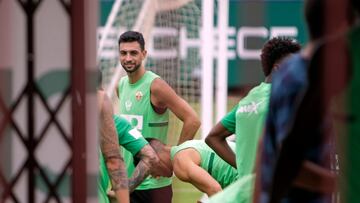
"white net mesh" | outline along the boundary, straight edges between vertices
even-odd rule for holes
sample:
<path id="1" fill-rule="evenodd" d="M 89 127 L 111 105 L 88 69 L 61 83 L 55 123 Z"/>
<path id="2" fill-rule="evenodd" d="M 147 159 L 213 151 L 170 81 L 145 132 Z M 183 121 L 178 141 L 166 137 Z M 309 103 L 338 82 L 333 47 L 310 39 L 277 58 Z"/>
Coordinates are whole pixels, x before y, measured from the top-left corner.
<path id="1" fill-rule="evenodd" d="M 146 67 L 160 75 L 177 91 L 177 93 L 189 102 L 197 102 L 199 94 L 199 78 L 197 73 L 200 73 L 200 53 L 198 48 L 191 48 L 187 49 L 185 41 L 188 39 L 199 39 L 200 17 L 200 11 L 198 7 L 193 1 L 180 8 L 175 10 L 158 12 L 156 16 L 155 27 L 153 31 L 153 48 L 158 51 L 151 53 Z M 185 53 L 181 53 L 184 48 L 186 49 Z M 184 38 L 179 37 L 184 35 Z"/>
<path id="2" fill-rule="evenodd" d="M 148 55 L 145 67 L 161 76 L 178 94 L 192 105 L 196 111 L 198 111 L 200 98 L 200 70 L 201 66 L 200 53 L 200 38 L 201 16 L 200 1 L 182 0 L 123 0 L 116 12 L 116 16 L 105 40 L 103 48 L 100 52 L 100 66 L 103 73 L 104 85 L 109 86 L 116 69 L 122 69 L 118 62 L 118 45 L 117 40 L 119 35 L 127 30 L 137 30 L 143 33 L 145 38 Z M 170 126 L 178 135 L 180 130 L 179 123 L 171 121 L 172 125 Z M 100 28 L 99 37 L 100 37 L 104 28 Z"/>

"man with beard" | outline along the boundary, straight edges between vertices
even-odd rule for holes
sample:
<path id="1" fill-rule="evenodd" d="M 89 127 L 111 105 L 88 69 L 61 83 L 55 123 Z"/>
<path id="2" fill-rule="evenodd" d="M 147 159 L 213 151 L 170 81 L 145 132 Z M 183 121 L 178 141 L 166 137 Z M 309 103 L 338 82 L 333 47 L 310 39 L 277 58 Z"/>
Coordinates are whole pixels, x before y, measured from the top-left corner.
<path id="1" fill-rule="evenodd" d="M 124 203 L 130 202 L 129 193 L 137 186 L 153 171 L 158 171 L 159 175 L 164 173 L 159 166 L 160 161 L 156 153 L 144 138 L 139 131 L 132 127 L 128 121 L 120 116 L 113 114 L 112 104 L 110 99 L 101 86 L 101 73 L 99 73 L 100 78 L 100 86 L 97 91 L 98 106 L 99 112 L 100 140 L 99 163 L 98 196 L 100 203 L 109 203 L 114 201 Z M 138 162 L 131 178 L 127 176 L 125 162 L 119 150 L 119 145 L 128 150 L 132 155 L 138 159 Z M 157 176 L 156 172 L 151 174 Z"/>
<path id="2" fill-rule="evenodd" d="M 182 130 L 178 142 L 180 144 L 187 140 L 191 140 L 200 126 L 200 122 L 196 113 L 185 100 L 179 97 L 169 85 L 157 75 L 151 71 L 147 71 L 142 63 L 147 54 L 145 47 L 145 42 L 141 33 L 133 31 L 127 31 L 121 35 L 118 42 L 119 46 L 119 56 L 121 65 L 128 74 L 119 81 L 117 92 L 120 100 L 120 114 L 124 117 L 135 127 L 140 131 L 145 138 L 156 138 L 160 140 L 164 143 L 167 143 L 167 135 L 169 119 L 169 110 L 173 112 L 183 123 Z M 171 202 L 172 197 L 171 178 L 156 178 L 148 177 L 136 189 L 130 196 L 131 202 L 163 202 L 161 203 Z M 133 156 L 124 149 L 124 157 L 127 167 L 128 176 L 132 176 L 134 169 Z"/>

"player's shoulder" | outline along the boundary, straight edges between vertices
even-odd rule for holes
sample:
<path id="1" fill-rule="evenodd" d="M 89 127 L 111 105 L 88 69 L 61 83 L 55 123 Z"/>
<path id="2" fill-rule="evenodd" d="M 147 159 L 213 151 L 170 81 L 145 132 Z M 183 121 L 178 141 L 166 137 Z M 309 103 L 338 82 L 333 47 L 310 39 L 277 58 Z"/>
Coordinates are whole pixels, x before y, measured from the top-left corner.
<path id="1" fill-rule="evenodd" d="M 147 77 L 154 78 L 161 78 L 159 75 L 149 70 L 148 69 L 145 73 L 146 78 Z"/>
<path id="2" fill-rule="evenodd" d="M 119 81 L 119 83 L 122 83 L 129 80 L 129 78 L 126 74 L 125 76 L 121 77 Z"/>
<path id="3" fill-rule="evenodd" d="M 270 91 L 271 87 L 271 83 L 261 82 L 261 83 L 251 89 L 245 97 L 240 100 L 239 104 L 244 103 L 251 102 L 256 98 L 260 96 L 260 97 L 265 94 L 263 93 L 266 92 Z"/>
<path id="4" fill-rule="evenodd" d="M 195 149 L 208 147 L 207 146 L 207 145 L 204 140 L 200 140 L 194 139 L 192 140 L 188 140 L 184 142 L 177 147 L 180 149 L 186 149 L 191 148 Z"/>
<path id="5" fill-rule="evenodd" d="M 158 78 L 154 78 L 154 79 L 151 84 L 151 92 L 154 93 L 158 93 L 167 92 L 169 88 L 171 88 L 167 82 L 159 77 Z"/>
<path id="6" fill-rule="evenodd" d="M 202 140 L 188 140 L 178 146 L 178 150 L 176 154 L 174 156 L 179 155 L 180 158 L 182 156 L 191 158 L 196 156 L 196 154 L 199 154 L 199 150 L 204 149 L 208 148 L 207 147 L 206 143 Z"/>
<path id="7" fill-rule="evenodd" d="M 188 141 L 179 146 L 177 147 L 180 147 L 180 150 L 175 153 L 174 158 L 174 162 L 177 162 L 181 164 L 185 164 L 190 161 L 195 162 L 193 163 L 199 164 L 201 159 L 200 156 L 199 149 L 197 149 L 193 143 L 190 146 L 189 143 L 191 141 Z"/>

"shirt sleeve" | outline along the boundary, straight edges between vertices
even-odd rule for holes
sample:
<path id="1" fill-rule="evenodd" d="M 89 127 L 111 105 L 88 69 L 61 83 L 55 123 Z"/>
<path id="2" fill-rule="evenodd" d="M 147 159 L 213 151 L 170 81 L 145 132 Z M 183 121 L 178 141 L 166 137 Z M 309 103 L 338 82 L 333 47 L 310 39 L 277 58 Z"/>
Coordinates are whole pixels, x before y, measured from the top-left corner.
<path id="1" fill-rule="evenodd" d="M 232 110 L 220 121 L 221 123 L 229 132 L 234 133 L 235 133 L 236 121 L 236 112 L 238 108 L 238 104 L 235 106 L 234 106 Z"/>
<path id="2" fill-rule="evenodd" d="M 117 131 L 118 139 L 119 144 L 134 155 L 135 155 L 148 143 L 142 135 L 137 129 L 132 127 L 130 123 L 124 118 L 120 116 L 115 115 L 113 116 L 115 124 L 115 127 Z"/>

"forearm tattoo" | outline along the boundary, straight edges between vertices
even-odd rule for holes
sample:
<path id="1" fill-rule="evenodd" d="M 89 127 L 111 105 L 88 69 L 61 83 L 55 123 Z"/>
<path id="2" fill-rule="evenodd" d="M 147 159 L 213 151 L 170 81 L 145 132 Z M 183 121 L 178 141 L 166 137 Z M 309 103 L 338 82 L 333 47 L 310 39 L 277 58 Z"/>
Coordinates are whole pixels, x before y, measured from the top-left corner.
<path id="1" fill-rule="evenodd" d="M 150 173 L 150 169 L 148 165 L 142 160 L 141 160 L 136 167 L 132 177 L 129 180 L 129 191 L 132 192 L 134 191 L 137 186 L 141 184 L 141 183 Z"/>
<path id="2" fill-rule="evenodd" d="M 123 159 L 120 154 L 118 141 L 111 110 L 108 112 L 105 106 L 100 113 L 100 145 L 102 153 L 104 157 L 109 176 L 111 180 L 112 187 L 114 190 L 121 189 L 127 189 L 128 185 L 128 181 L 127 177 L 125 164 Z"/>
<path id="3" fill-rule="evenodd" d="M 156 154 L 153 149 L 149 145 L 145 145 L 141 151 L 136 155 L 140 158 L 140 162 L 137 165 L 133 174 L 129 181 L 129 191 L 131 192 L 150 174 L 150 170 L 154 165 L 158 163 L 159 160 Z"/>
<path id="4" fill-rule="evenodd" d="M 128 189 L 128 180 L 127 176 L 126 169 L 123 159 L 121 157 L 121 160 L 118 165 L 121 167 L 117 167 L 111 168 L 113 167 L 108 167 L 108 173 L 111 180 L 112 188 L 115 191 L 119 189 Z"/>

